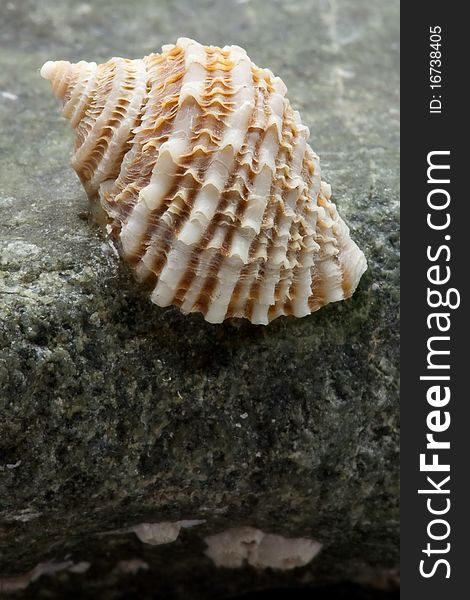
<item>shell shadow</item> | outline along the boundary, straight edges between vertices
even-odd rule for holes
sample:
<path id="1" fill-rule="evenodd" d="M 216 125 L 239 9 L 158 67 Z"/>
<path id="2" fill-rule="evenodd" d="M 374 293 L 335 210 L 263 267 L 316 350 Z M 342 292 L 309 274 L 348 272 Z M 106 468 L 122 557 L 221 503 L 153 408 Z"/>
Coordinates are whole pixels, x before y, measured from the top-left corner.
<path id="1" fill-rule="evenodd" d="M 183 314 L 177 307 L 160 308 L 151 302 L 146 287 L 136 283 L 130 269 L 120 261 L 111 301 L 109 289 L 102 292 L 109 296 L 105 301 L 109 307 L 109 317 L 123 344 L 128 344 L 130 338 L 143 345 L 157 359 L 171 358 L 171 371 L 181 373 L 191 371 L 203 374 L 218 373 L 222 370 L 229 370 L 236 360 L 252 363 L 265 361 L 263 368 L 275 375 L 274 366 L 269 364 L 270 353 L 283 354 L 286 360 L 303 362 L 310 355 L 312 369 L 317 362 L 324 364 L 335 358 L 328 358 L 328 347 L 361 340 L 367 343 L 364 328 L 370 309 L 370 296 L 367 289 L 367 277 L 352 299 L 328 305 L 318 311 L 300 319 L 292 316 L 282 316 L 265 326 L 251 324 L 247 319 L 229 319 L 220 324 L 209 324 L 200 313 Z"/>

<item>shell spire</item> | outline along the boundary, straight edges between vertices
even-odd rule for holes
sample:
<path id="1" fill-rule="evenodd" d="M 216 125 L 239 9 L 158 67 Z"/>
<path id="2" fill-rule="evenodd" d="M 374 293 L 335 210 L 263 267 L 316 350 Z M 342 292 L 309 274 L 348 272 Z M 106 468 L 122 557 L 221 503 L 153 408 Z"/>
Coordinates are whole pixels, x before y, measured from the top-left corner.
<path id="1" fill-rule="evenodd" d="M 151 282 L 151 300 L 159 306 L 177 305 L 184 313 L 200 311 L 209 322 L 218 323 L 229 317 L 244 317 L 262 325 L 281 315 L 305 316 L 328 303 L 350 297 L 367 267 L 364 255 L 349 236 L 349 230 L 330 201 L 330 187 L 321 181 L 319 159 L 307 143 L 309 132 L 289 103 L 284 83 L 269 70 L 256 67 L 240 46 L 207 47 L 187 38 L 179 38 L 175 44 L 164 46 L 161 53 L 134 60 L 115 58 L 103 64 L 90 63 L 46 62 L 40 74 L 51 81 L 55 95 L 63 100 L 64 112 L 75 131 L 75 150 L 71 161 L 91 200 L 103 210 L 120 254 L 133 268 L 138 279 Z"/>
<path id="2" fill-rule="evenodd" d="M 89 63 L 82 61 L 78 63 L 74 64 L 67 61 L 47 61 L 42 67 L 40 73 L 43 78 L 49 80 L 51 83 L 53 91 L 56 97 L 63 100 L 64 104 L 69 101 L 75 88 L 86 78 L 86 74 L 89 68 Z"/>

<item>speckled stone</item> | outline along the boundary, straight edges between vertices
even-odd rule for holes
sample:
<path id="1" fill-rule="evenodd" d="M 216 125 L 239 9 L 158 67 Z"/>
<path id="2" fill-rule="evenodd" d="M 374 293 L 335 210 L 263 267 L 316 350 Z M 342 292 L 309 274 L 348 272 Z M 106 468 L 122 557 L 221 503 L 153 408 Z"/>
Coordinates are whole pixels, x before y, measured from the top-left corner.
<path id="1" fill-rule="evenodd" d="M 259 587 L 351 581 L 388 585 L 398 561 L 398 131 L 398 1 L 382 0 L 159 1 L 105 0 L 93 3 L 24 0 L 1 3 L 0 32 L 0 579 L 25 574 L 39 563 L 68 561 L 72 566 L 38 579 L 12 598 L 217 598 Z M 88 222 L 86 196 L 68 163 L 72 137 L 47 84 L 38 75 L 45 59 L 105 60 L 112 56 L 141 57 L 182 35 L 205 43 L 242 45 L 257 64 L 269 67 L 286 81 L 292 103 L 311 130 L 312 145 L 320 155 L 325 179 L 332 184 L 334 199 L 370 265 L 354 297 L 302 319 L 280 318 L 266 328 L 238 320 L 210 326 L 199 315 L 183 316 L 175 308 L 161 309 L 150 303 L 95 226 Z M 217 569 L 205 554 L 204 537 L 240 525 L 288 537 L 307 537 L 323 542 L 323 550 L 309 565 L 287 572 Z M 145 544 L 127 529 L 143 522 L 179 521 L 188 519 L 206 522 L 182 531 L 175 542 L 158 546 Z M 148 568 L 126 573 L 119 561 L 142 560 Z"/>

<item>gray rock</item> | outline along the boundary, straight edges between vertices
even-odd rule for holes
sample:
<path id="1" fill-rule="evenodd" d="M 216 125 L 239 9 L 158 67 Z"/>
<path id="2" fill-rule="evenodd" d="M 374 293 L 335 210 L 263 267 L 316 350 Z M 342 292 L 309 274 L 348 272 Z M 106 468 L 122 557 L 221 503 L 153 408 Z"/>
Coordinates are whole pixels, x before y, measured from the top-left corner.
<path id="1" fill-rule="evenodd" d="M 381 584 L 393 581 L 398 558 L 398 2 L 382 0 L 287 0 L 214 2 L 185 0 L 174 3 L 150 0 L 89 3 L 26 0 L 2 5 L 0 69 L 0 535 L 0 589 L 27 598 L 96 597 L 110 599 L 129 597 L 208 598 L 260 587 L 351 581 Z M 370 265 L 353 299 L 327 307 L 304 319 L 281 318 L 264 328 L 236 321 L 214 327 L 197 315 L 183 316 L 175 308 L 161 309 L 151 304 L 109 247 L 99 230 L 88 222 L 86 196 L 68 164 L 72 137 L 47 84 L 37 71 L 46 59 L 105 60 L 113 55 L 139 57 L 182 35 L 213 44 L 238 43 L 258 65 L 269 67 L 286 82 L 291 100 L 311 129 L 312 147 L 321 155 L 324 178 L 332 184 L 334 199 Z M 291 570 L 215 567 L 203 538 L 240 526 L 254 528 L 270 535 L 319 541 L 324 546 L 310 563 Z M 166 523 L 162 526 L 134 530 L 143 523 Z"/>

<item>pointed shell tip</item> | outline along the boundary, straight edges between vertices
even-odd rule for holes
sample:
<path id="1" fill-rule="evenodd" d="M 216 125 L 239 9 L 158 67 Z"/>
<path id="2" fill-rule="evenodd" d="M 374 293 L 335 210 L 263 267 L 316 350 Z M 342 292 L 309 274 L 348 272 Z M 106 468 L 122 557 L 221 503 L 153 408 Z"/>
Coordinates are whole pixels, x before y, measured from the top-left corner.
<path id="1" fill-rule="evenodd" d="M 45 79 L 50 80 L 53 78 L 56 67 L 56 63 L 53 61 L 47 61 L 42 67 L 40 71 L 40 75 Z"/>

